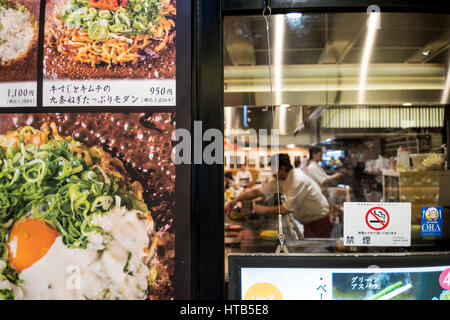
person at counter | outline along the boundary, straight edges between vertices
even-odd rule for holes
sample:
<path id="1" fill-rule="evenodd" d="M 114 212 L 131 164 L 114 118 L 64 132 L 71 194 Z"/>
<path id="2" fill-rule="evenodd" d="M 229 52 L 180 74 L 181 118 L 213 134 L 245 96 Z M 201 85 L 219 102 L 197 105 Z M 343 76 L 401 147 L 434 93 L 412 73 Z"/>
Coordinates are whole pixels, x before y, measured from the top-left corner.
<path id="1" fill-rule="evenodd" d="M 251 173 L 247 170 L 247 168 L 245 164 L 242 164 L 239 171 L 237 172 L 235 180 L 236 185 L 240 187 L 245 188 L 250 185 L 252 181 L 252 177 Z"/>
<path id="2" fill-rule="evenodd" d="M 274 194 L 278 193 L 278 187 L 285 196 L 286 200 L 280 207 L 276 206 L 266 206 L 257 204 L 253 204 L 253 212 L 257 214 L 273 214 L 293 212 L 296 217 L 304 226 L 304 238 L 329 238 L 332 228 L 332 224 L 329 215 L 329 206 L 327 201 L 317 184 L 300 169 L 294 169 L 287 154 L 278 154 L 271 157 L 270 161 L 272 170 L 273 178 L 261 188 L 255 188 L 249 189 L 243 192 L 233 200 L 229 201 L 226 206 L 226 212 L 229 214 L 238 201 L 253 200 L 262 197 L 267 198 Z M 277 177 L 279 182 L 277 187 Z"/>
<path id="3" fill-rule="evenodd" d="M 310 156 L 309 161 L 306 172 L 320 187 L 323 187 L 330 182 L 338 179 L 342 177 L 343 175 L 340 171 L 329 176 L 325 171 L 319 164 L 322 159 L 322 148 L 316 146 L 312 146 L 309 150 Z"/>

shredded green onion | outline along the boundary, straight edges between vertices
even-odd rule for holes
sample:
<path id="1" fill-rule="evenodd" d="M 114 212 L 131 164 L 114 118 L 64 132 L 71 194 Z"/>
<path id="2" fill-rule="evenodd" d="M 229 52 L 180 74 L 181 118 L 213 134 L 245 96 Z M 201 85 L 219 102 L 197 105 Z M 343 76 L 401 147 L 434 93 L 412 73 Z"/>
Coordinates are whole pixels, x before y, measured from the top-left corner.
<path id="1" fill-rule="evenodd" d="M 87 244 L 86 230 L 98 230 L 90 225 L 92 215 L 102 214 L 115 206 L 115 195 L 119 195 L 123 204 L 129 209 L 136 209 L 140 207 L 132 195 L 119 183 L 119 179 L 109 175 L 99 166 L 100 158 L 94 155 L 90 157 L 94 163 L 90 166 L 86 165 L 80 152 L 73 151 L 82 145 L 76 141 L 64 140 L 51 140 L 40 147 L 24 144 L 24 138 L 26 134 L 35 133 L 34 128 L 26 127 L 19 133 L 19 148 L 12 146 L 0 153 L 4 157 L 0 173 L 0 225 L 12 219 L 15 221 L 25 216 L 31 216 L 36 219 L 42 219 L 55 228 L 58 233 L 62 236 L 64 244 L 73 248 L 86 248 Z M 3 237 L 0 241 L 0 245 L 7 240 Z"/>
<path id="2" fill-rule="evenodd" d="M 9 249 L 8 251 L 8 246 L 4 243 L 0 243 L 0 260 L 6 261 L 8 259 Z"/>
<path id="3" fill-rule="evenodd" d="M 59 17 L 66 26 L 70 29 L 78 29 L 88 33 L 91 38 L 98 41 L 104 41 L 110 38 L 115 38 L 120 35 L 151 34 L 154 26 L 159 26 L 160 22 L 159 18 L 162 14 L 162 10 L 164 6 L 161 0 L 129 0 L 127 6 L 123 7 L 116 11 L 106 10 L 100 10 L 88 7 L 88 1 L 80 0 L 70 0 L 62 10 Z"/>
<path id="4" fill-rule="evenodd" d="M 20 130 L 18 144 L 5 149 L 0 146 L 0 262 L 6 266 L 0 269 L 0 279 L 4 279 L 16 285 L 20 285 L 19 273 L 9 265 L 8 235 L 15 221 L 25 217 L 44 220 L 46 224 L 57 232 L 62 238 L 64 244 L 70 248 L 86 248 L 88 243 L 87 234 L 91 232 L 100 232 L 106 241 L 110 236 L 100 227 L 91 222 L 94 215 L 101 215 L 111 209 L 116 205 L 124 206 L 128 209 L 136 209 L 143 212 L 149 211 L 144 202 L 137 200 L 133 192 L 117 177 L 108 175 L 101 167 L 101 155 L 94 151 L 83 149 L 81 143 L 69 139 L 61 140 L 52 139 L 39 147 L 32 144 L 26 144 L 27 135 L 36 134 L 37 130 L 31 127 L 25 127 Z M 0 299 L 13 299 L 15 294 L 12 290 L 0 289 Z M 88 10 L 88 14 L 95 14 L 94 10 Z M 106 12 L 100 13 L 106 16 Z"/>
<path id="5" fill-rule="evenodd" d="M 0 289 L 0 296 L 1 300 L 14 300 L 14 294 L 13 290 L 5 289 Z"/>

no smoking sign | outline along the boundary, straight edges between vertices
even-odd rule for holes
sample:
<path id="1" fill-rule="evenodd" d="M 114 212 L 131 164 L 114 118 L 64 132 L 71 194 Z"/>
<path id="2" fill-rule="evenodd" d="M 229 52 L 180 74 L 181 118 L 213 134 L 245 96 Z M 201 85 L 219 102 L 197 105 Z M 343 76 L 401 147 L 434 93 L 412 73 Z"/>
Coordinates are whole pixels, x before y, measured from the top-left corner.
<path id="1" fill-rule="evenodd" d="M 344 221 L 343 225 L 344 245 L 351 246 L 411 246 L 411 203 L 395 203 L 383 202 L 379 203 L 359 202 L 346 202 L 344 205 Z"/>
<path id="2" fill-rule="evenodd" d="M 390 218 L 387 210 L 381 207 L 373 207 L 368 210 L 366 214 L 366 223 L 367 225 L 370 229 L 379 231 L 384 229 L 388 226 Z"/>

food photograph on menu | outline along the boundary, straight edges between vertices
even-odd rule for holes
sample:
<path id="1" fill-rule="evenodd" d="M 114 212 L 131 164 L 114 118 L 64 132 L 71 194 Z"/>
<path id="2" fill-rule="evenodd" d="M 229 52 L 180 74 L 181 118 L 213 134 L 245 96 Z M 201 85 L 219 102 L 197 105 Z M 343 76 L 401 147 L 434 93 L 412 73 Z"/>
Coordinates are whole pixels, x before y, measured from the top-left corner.
<path id="1" fill-rule="evenodd" d="M 171 160 L 172 146 L 170 139 L 175 129 L 174 113 L 88 113 L 36 114 L 0 114 L 0 157 L 2 161 L 0 176 L 0 299 L 55 299 L 59 300 L 84 299 L 174 299 L 174 242 L 175 232 L 172 224 L 175 201 L 175 168 Z"/>
<path id="2" fill-rule="evenodd" d="M 36 105 L 37 60 L 37 56 L 40 2 L 39 0 L 0 0 L 0 106 L 5 106 Z"/>
<path id="3" fill-rule="evenodd" d="M 175 0 L 47 0 L 45 32 L 44 56 L 44 73 L 47 78 L 70 79 L 170 79 L 175 78 L 175 40 L 176 32 L 175 28 L 176 6 Z"/>

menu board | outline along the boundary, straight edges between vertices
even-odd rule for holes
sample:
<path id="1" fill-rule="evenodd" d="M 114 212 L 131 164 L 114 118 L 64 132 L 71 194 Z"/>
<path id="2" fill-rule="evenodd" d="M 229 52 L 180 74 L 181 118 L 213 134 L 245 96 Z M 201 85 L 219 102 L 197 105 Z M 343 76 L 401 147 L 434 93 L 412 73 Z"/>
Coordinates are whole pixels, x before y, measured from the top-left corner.
<path id="1" fill-rule="evenodd" d="M 41 107 L 85 106 L 176 106 L 176 0 L 47 0 L 45 6 L 45 17 L 39 17 L 40 0 L 0 0 L 0 15 L 3 26 L 0 30 L 0 107 L 38 106 L 37 95 L 42 95 Z M 39 34 L 40 27 L 45 30 Z M 42 49 L 42 56 L 37 53 Z"/>
<path id="2" fill-rule="evenodd" d="M 173 0 L 0 0 L 0 108 L 0 194 L 0 299 L 165 299 L 186 298 L 190 287 L 183 280 L 189 266 L 178 267 L 190 254 L 188 245 L 189 233 L 189 166 L 175 167 L 171 157 L 176 128 L 190 128 L 190 90 L 176 92 L 176 86 L 190 88 L 190 3 L 178 3 Z M 176 20 L 184 27 L 179 33 L 178 51 L 185 59 L 177 65 Z M 179 221 L 178 228 L 186 228 L 175 241 L 175 221 Z M 188 191 L 176 194 L 179 185 Z M 176 78 L 177 67 L 182 77 Z"/>
<path id="3" fill-rule="evenodd" d="M 0 107 L 37 106 L 37 61 L 40 2 L 39 0 L 0 0 Z"/>
<path id="4" fill-rule="evenodd" d="M 45 106 L 78 105 L 130 105 L 134 106 L 163 105 L 175 105 L 175 23 L 176 7 L 175 0 L 154 1 L 124 0 L 111 1 L 101 0 L 48 0 L 46 8 L 44 46 L 44 71 L 43 102 Z"/>

